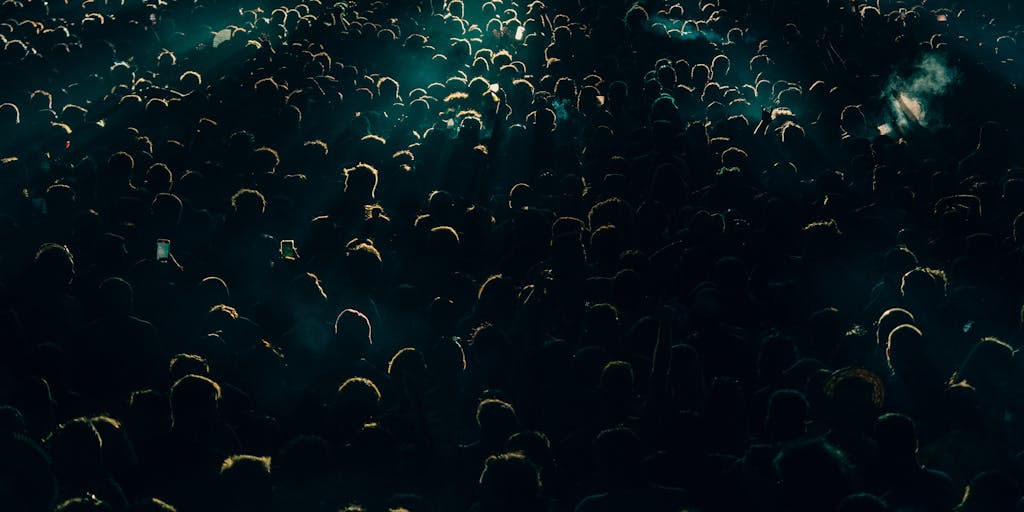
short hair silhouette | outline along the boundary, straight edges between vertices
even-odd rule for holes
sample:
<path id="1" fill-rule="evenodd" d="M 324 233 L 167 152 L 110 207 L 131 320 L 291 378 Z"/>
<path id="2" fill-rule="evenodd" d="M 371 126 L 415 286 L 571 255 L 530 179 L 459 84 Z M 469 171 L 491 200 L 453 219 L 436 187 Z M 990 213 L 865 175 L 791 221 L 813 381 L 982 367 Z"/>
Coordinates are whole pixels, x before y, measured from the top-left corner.
<path id="1" fill-rule="evenodd" d="M 247 188 L 244 188 L 237 191 L 231 198 L 231 205 L 235 213 L 245 218 L 255 218 L 263 214 L 267 207 L 267 203 L 266 199 L 262 193 L 256 190 Z"/>
<path id="2" fill-rule="evenodd" d="M 341 345 L 337 348 L 343 351 L 346 355 L 357 358 L 365 355 L 373 343 L 371 324 L 367 316 L 357 310 L 349 308 L 342 311 L 336 318 L 334 324 L 335 343 Z"/>
<path id="3" fill-rule="evenodd" d="M 923 351 L 926 349 L 922 331 L 913 325 L 907 324 L 896 326 L 889 334 L 886 349 L 886 354 L 890 367 L 898 371 L 897 367 L 906 362 L 915 361 L 919 361 L 923 356 Z"/>
<path id="4" fill-rule="evenodd" d="M 51 469 L 50 459 L 36 442 L 20 434 L 2 433 L 0 437 L 0 453 L 4 454 L 0 459 L 0 477 L 5 483 L 0 489 L 0 503 L 8 506 L 17 505 L 26 512 L 49 512 L 57 492 L 57 482 Z"/>
<path id="5" fill-rule="evenodd" d="M 900 458 L 912 457 L 916 454 L 918 447 L 918 442 L 916 426 L 911 418 L 902 414 L 894 413 L 887 413 L 877 419 L 874 426 L 874 437 L 881 452 L 890 455 Z"/>
<path id="6" fill-rule="evenodd" d="M 219 473 L 218 484 L 219 490 L 223 499 L 222 510 L 228 511 L 249 512 L 261 510 L 270 510 L 272 494 L 271 461 L 269 457 L 262 457 L 251 455 L 244 454 L 230 456 L 223 461 Z"/>
<path id="7" fill-rule="evenodd" d="M 188 375 L 192 375 L 209 376 L 210 372 L 209 362 L 201 356 L 193 354 L 180 353 L 172 357 L 169 363 L 168 367 L 171 380 L 175 381 Z"/>
<path id="8" fill-rule="evenodd" d="M 958 512 L 972 512 L 1014 510 L 1020 496 L 1020 486 L 1010 475 L 1000 471 L 985 471 L 975 476 L 968 485 L 962 501 L 953 511 Z"/>
<path id="9" fill-rule="evenodd" d="M 806 425 L 810 406 L 806 398 L 801 392 L 790 389 L 783 389 L 773 392 L 769 400 L 765 423 L 765 431 L 771 441 L 786 442 L 794 440 L 806 434 Z"/>
<path id="10" fill-rule="evenodd" d="M 378 180 L 378 170 L 374 167 L 365 163 L 360 163 L 353 167 L 344 169 L 345 185 L 345 190 L 350 191 L 357 192 L 369 198 L 375 197 Z"/>
<path id="11" fill-rule="evenodd" d="M 176 426 L 197 423 L 207 423 L 217 418 L 222 393 L 220 385 L 207 377 L 191 374 L 178 379 L 171 387 L 170 400 L 172 422 Z"/>
<path id="12" fill-rule="evenodd" d="M 504 441 L 518 429 L 519 421 L 515 410 L 511 404 L 498 399 L 489 398 L 481 401 L 478 405 L 476 411 L 476 422 L 483 436 L 496 441 Z"/>
<path id="13" fill-rule="evenodd" d="M 820 440 L 813 440 L 790 445 L 783 449 L 775 459 L 774 464 L 782 485 L 783 499 L 788 509 L 796 511 L 834 510 L 842 499 L 850 493 L 852 486 L 850 473 L 852 469 L 850 464 L 840 450 Z"/>
<path id="14" fill-rule="evenodd" d="M 914 325 L 915 319 L 913 315 L 910 311 L 903 308 L 889 308 L 881 314 L 876 323 L 876 341 L 878 345 L 884 348 L 887 344 L 890 333 L 897 327 L 904 324 Z"/>
<path id="15" fill-rule="evenodd" d="M 322 437 L 303 435 L 294 438 L 285 443 L 271 460 L 271 474 L 276 482 L 283 484 L 296 484 L 308 481 L 312 479 L 325 477 L 329 473 L 332 462 L 329 445 Z"/>
<path id="16" fill-rule="evenodd" d="M 524 455 L 517 453 L 506 453 L 499 455 L 491 456 L 486 459 L 479 481 L 481 498 L 481 510 L 486 512 L 493 511 L 505 511 L 536 510 L 539 504 L 542 488 L 539 473 L 536 468 Z"/>

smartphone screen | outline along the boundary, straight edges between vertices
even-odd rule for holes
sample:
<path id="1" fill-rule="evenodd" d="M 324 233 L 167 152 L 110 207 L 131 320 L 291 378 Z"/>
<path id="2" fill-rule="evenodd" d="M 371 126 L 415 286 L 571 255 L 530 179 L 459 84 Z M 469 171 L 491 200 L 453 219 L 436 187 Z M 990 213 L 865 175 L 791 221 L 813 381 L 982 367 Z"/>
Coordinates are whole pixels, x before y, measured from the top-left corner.
<path id="1" fill-rule="evenodd" d="M 516 29 L 514 37 L 516 41 L 522 41 L 525 34 L 525 30 L 524 26 L 520 25 Z"/>
<path id="2" fill-rule="evenodd" d="M 295 244 L 294 240 L 281 240 L 280 245 L 280 253 L 283 258 L 288 259 L 297 259 L 297 254 L 295 248 Z"/>
<path id="3" fill-rule="evenodd" d="M 489 89 L 490 91 L 495 93 L 498 92 L 499 88 L 499 84 L 497 83 L 492 83 L 491 85 L 490 83 Z"/>
<path id="4" fill-rule="evenodd" d="M 167 261 L 170 257 L 170 240 L 166 239 L 158 239 L 156 245 L 156 257 L 157 261 Z"/>

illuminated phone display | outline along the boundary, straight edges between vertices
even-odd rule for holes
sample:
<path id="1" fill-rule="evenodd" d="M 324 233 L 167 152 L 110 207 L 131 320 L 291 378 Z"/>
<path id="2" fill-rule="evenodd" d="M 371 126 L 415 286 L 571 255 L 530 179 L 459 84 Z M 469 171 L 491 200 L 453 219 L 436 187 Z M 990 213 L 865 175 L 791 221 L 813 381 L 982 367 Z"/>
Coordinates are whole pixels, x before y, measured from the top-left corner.
<path id="1" fill-rule="evenodd" d="M 156 245 L 156 257 L 157 261 L 164 261 L 169 260 L 170 256 L 170 240 L 166 239 L 158 239 Z"/>
<path id="2" fill-rule="evenodd" d="M 280 245 L 280 253 L 283 258 L 288 259 L 297 259 L 297 253 L 295 249 L 295 244 L 294 240 L 281 240 Z"/>

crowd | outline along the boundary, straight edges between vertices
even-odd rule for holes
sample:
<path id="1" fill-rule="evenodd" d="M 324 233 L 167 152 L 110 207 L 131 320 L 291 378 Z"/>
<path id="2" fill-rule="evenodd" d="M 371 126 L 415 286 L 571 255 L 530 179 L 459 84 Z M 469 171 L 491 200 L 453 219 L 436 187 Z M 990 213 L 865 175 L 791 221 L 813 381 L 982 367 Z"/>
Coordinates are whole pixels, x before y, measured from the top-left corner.
<path id="1" fill-rule="evenodd" d="M 0 509 L 27 512 L 354 512 L 539 511 L 994 512 L 1024 509 L 1024 186 L 1022 72 L 1023 8 L 1013 0 L 532 0 L 83 0 L 3 0 L 0 14 Z"/>

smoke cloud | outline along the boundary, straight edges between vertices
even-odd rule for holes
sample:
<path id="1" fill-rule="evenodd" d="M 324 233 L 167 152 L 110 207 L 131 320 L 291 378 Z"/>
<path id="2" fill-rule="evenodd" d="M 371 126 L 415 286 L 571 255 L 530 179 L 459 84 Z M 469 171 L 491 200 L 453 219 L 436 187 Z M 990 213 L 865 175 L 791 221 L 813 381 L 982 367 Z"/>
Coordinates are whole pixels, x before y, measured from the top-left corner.
<path id="1" fill-rule="evenodd" d="M 949 88 L 958 82 L 960 75 L 956 69 L 950 66 L 944 56 L 936 54 L 927 54 L 916 63 L 911 74 L 907 78 L 894 73 L 890 78 L 883 95 L 887 102 L 892 123 L 904 130 L 919 128 L 935 129 L 941 126 L 941 109 L 938 100 L 948 92 Z"/>

